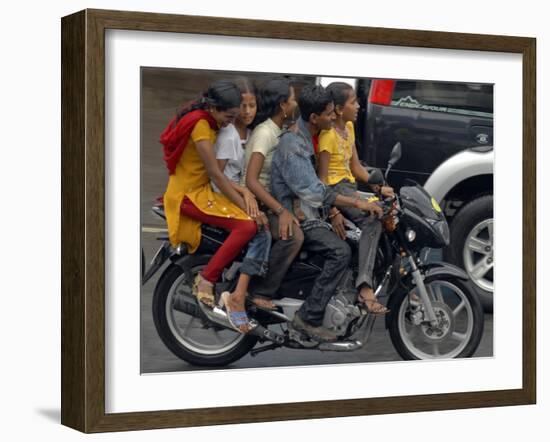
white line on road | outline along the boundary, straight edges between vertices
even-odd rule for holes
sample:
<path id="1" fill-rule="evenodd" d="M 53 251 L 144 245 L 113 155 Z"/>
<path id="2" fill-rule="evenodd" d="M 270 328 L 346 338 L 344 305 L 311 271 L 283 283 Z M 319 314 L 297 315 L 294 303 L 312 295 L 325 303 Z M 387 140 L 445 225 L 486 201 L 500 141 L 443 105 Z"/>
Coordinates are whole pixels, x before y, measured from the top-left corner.
<path id="1" fill-rule="evenodd" d="M 168 230 L 166 228 L 150 226 L 143 226 L 142 228 L 142 232 L 147 233 L 166 233 Z"/>

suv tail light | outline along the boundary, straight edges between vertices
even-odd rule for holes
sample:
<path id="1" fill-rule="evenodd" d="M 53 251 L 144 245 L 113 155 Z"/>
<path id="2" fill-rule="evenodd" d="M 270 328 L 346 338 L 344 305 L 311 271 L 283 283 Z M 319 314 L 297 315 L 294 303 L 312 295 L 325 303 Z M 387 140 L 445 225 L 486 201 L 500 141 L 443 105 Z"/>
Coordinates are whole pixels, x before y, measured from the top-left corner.
<path id="1" fill-rule="evenodd" d="M 395 85 L 395 80 L 373 80 L 371 86 L 369 97 L 369 103 L 384 105 L 388 106 L 390 105 Z"/>

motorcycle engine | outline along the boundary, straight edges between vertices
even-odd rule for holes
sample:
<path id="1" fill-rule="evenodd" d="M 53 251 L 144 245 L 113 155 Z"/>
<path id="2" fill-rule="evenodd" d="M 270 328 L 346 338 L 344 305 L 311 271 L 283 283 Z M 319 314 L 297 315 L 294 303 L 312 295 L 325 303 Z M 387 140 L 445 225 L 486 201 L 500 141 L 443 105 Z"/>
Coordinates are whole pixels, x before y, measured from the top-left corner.
<path id="1" fill-rule="evenodd" d="M 323 322 L 323 327 L 334 332 L 339 336 L 341 336 L 345 334 L 350 323 L 355 319 L 361 316 L 361 312 L 357 306 L 353 305 L 353 302 L 350 302 L 350 295 L 355 297 L 355 294 L 341 292 L 334 296 L 333 296 L 326 307 Z"/>

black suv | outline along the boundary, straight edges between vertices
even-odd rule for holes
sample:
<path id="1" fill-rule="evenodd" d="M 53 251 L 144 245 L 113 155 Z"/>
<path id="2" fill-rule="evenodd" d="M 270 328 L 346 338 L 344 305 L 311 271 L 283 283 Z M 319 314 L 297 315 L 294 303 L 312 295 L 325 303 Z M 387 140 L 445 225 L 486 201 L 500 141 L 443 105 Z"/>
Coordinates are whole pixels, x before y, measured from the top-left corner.
<path id="1" fill-rule="evenodd" d="M 392 183 L 399 187 L 404 178 L 411 178 L 423 184 L 438 166 L 453 155 L 465 149 L 475 146 L 493 146 L 493 86 L 489 84 L 474 84 L 427 81 L 362 79 L 356 83 L 362 111 L 358 117 L 357 132 L 361 159 L 371 166 L 384 168 L 394 143 L 400 141 L 404 147 L 403 156 L 393 172 Z"/>

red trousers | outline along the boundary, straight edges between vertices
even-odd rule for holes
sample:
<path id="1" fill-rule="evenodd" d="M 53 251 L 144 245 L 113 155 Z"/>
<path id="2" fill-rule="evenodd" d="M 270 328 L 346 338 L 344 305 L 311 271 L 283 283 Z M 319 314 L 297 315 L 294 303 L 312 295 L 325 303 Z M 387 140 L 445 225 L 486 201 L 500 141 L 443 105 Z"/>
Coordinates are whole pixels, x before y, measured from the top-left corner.
<path id="1" fill-rule="evenodd" d="M 240 252 L 254 236 L 257 232 L 257 226 L 255 222 L 251 220 L 241 220 L 230 218 L 220 217 L 206 214 L 199 210 L 188 198 L 184 198 L 181 207 L 180 213 L 203 223 L 222 228 L 231 232 L 225 241 L 212 257 L 202 272 L 202 276 L 209 281 L 213 283 L 217 282 L 225 268 L 229 266 Z"/>

